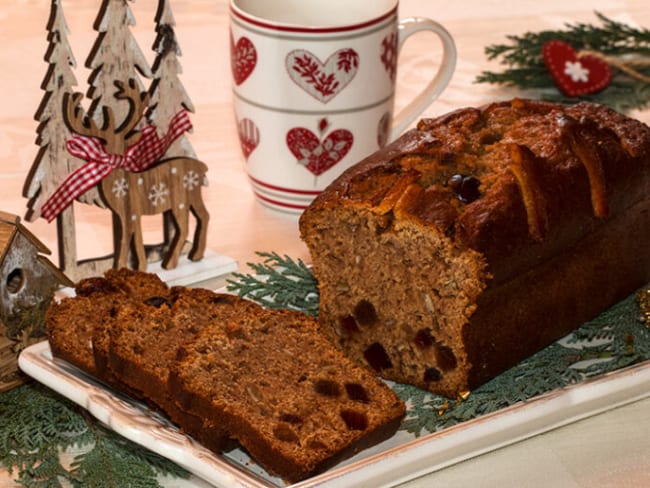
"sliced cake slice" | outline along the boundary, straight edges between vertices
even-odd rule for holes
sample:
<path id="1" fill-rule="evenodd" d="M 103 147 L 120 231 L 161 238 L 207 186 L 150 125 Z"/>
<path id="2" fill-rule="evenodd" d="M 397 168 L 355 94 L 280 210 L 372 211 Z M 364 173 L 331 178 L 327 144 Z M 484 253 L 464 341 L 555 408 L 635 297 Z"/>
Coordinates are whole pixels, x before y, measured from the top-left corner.
<path id="1" fill-rule="evenodd" d="M 105 276 L 82 279 L 75 286 L 75 296 L 62 298 L 59 302 L 53 302 L 48 309 L 46 316 L 46 330 L 53 356 L 64 360 L 101 380 L 107 381 L 104 364 L 97 364 L 93 339 L 96 329 L 103 329 L 107 323 L 114 319 L 115 311 L 119 304 L 128 301 L 139 301 L 151 296 L 160 296 L 168 293 L 168 287 L 157 275 L 126 269 L 106 271 Z"/>
<path id="2" fill-rule="evenodd" d="M 182 347 L 170 373 L 170 385 L 182 409 L 222 426 L 268 471 L 291 482 L 298 481 L 324 469 L 343 458 L 394 433 L 405 413 L 405 405 L 385 383 L 338 351 L 319 331 L 316 320 L 300 312 L 259 310 L 252 313 L 234 315 L 226 324 L 216 322 L 202 329 L 193 340 Z"/>
<path id="3" fill-rule="evenodd" d="M 141 393 L 141 399 L 158 408 L 185 431 L 210 448 L 221 449 L 229 445 L 227 433 L 223 432 L 219 425 L 212 426 L 204 423 L 203 418 L 192 415 L 179 407 L 172 399 L 174 392 L 169 389 L 168 380 L 170 367 L 176 359 L 178 347 L 192 338 L 208 324 L 225 322 L 233 316 L 261 308 L 257 304 L 232 295 L 216 293 L 209 290 L 197 288 L 174 287 L 168 296 L 151 297 L 139 303 L 133 302 L 124 304 L 118 309 L 116 317 L 107 330 L 108 340 L 108 366 L 110 373 L 131 389 Z"/>

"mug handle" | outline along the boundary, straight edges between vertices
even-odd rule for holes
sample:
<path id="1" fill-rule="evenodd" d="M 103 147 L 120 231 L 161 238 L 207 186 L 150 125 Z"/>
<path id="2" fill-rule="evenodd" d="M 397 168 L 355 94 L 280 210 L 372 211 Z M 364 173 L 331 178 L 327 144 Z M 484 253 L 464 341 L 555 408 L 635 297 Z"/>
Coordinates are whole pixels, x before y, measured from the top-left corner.
<path id="1" fill-rule="evenodd" d="M 439 96 L 449 83 L 454 72 L 456 64 L 456 48 L 453 39 L 447 30 L 440 24 L 430 19 L 417 17 L 404 19 L 398 23 L 398 39 L 397 52 L 399 53 L 406 39 L 417 32 L 426 31 L 434 32 L 442 42 L 443 52 L 439 68 L 434 77 L 420 93 L 393 118 L 390 140 L 392 141 L 400 135 L 416 117 L 420 114 Z"/>

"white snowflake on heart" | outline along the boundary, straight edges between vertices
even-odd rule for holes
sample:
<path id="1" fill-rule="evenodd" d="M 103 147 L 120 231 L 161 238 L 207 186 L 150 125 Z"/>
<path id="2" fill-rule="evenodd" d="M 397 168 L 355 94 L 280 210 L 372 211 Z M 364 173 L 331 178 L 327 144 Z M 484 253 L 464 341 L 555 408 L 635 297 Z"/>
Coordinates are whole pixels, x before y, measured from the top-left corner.
<path id="1" fill-rule="evenodd" d="M 580 61 L 572 62 L 568 60 L 565 64 L 564 74 L 570 77 L 573 82 L 585 82 L 585 83 L 589 81 L 589 70 L 583 66 Z"/>

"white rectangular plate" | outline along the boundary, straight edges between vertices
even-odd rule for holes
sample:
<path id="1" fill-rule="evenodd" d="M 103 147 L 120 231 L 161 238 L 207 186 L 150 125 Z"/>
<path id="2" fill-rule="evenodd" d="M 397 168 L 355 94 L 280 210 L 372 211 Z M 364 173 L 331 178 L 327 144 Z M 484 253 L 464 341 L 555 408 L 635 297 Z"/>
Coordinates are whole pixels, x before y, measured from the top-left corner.
<path id="1" fill-rule="evenodd" d="M 498 448 L 628 403 L 650 396 L 650 360 L 638 365 L 602 375 L 571 386 L 559 389 L 490 414 L 417 438 L 401 431 L 391 438 L 363 452 L 322 474 L 290 486 L 294 488 L 323 487 L 392 486 Z M 220 455 L 214 454 L 179 432 L 165 420 L 142 405 L 108 388 L 70 365 L 53 359 L 47 341 L 26 348 L 19 357 L 19 365 L 24 372 L 86 409 L 99 420 L 124 437 L 173 461 L 197 476 L 218 487 L 268 487 L 285 486 L 276 478 L 272 478 L 252 462 L 239 450 Z"/>

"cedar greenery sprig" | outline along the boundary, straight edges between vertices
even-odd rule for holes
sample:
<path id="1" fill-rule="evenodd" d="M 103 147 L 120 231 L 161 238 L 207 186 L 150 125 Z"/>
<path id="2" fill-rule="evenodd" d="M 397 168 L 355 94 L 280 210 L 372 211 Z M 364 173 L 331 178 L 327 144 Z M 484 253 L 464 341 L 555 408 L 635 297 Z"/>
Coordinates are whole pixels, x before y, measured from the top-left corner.
<path id="1" fill-rule="evenodd" d="M 256 252 L 264 260 L 260 263 L 248 263 L 255 274 L 233 273 L 234 279 L 227 280 L 227 289 L 234 292 L 242 297 L 251 299 L 268 308 L 277 309 L 290 309 L 299 310 L 314 316 L 318 315 L 319 298 L 317 281 L 308 266 L 300 258 L 296 261 L 287 256 L 281 256 L 274 252 Z"/>
<path id="2" fill-rule="evenodd" d="M 37 383 L 29 383 L 0 394 L 0 461 L 22 486 L 38 488 L 60 488 L 64 486 L 91 488 L 116 488 L 126 486 L 149 488 L 159 488 L 157 475 L 171 475 L 182 478 L 188 478 L 188 472 L 168 460 L 142 447 L 136 445 L 100 425 L 82 409 L 56 393 Z M 77 455 L 69 469 L 60 463 L 60 450 L 64 451 L 74 447 L 84 448 L 82 453 Z"/>
<path id="3" fill-rule="evenodd" d="M 489 45 L 484 49 L 488 60 L 498 60 L 506 67 L 503 72 L 484 71 L 474 79 L 478 83 L 489 83 L 529 90 L 535 90 L 538 97 L 544 100 L 569 103 L 579 100 L 587 100 L 607 105 L 619 111 L 628 111 L 635 108 L 642 108 L 650 103 L 650 84 L 632 77 L 622 71 L 615 66 L 611 66 L 613 76 L 611 84 L 601 92 L 574 98 L 567 97 L 558 90 L 542 59 L 542 47 L 547 41 L 558 40 L 570 44 L 576 51 L 587 50 L 596 51 L 604 55 L 618 58 L 623 61 L 650 60 L 650 30 L 643 28 L 638 29 L 613 20 L 598 12 L 594 13 L 601 22 L 601 26 L 585 23 L 565 23 L 566 30 L 550 30 L 505 36 L 510 43 Z M 650 75 L 650 65 L 634 67 L 638 72 L 646 76 Z"/>

